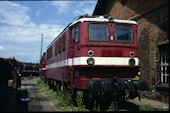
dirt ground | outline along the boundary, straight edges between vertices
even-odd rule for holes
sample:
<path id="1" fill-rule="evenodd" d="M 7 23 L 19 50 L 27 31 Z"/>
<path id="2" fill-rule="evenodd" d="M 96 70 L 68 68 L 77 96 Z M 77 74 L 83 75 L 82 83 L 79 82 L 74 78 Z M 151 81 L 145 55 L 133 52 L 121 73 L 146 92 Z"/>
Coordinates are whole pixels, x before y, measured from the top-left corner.
<path id="1" fill-rule="evenodd" d="M 53 112 L 62 111 L 56 108 L 55 107 L 51 99 L 41 92 L 36 83 L 37 82 L 32 81 L 28 81 L 22 80 L 22 82 L 20 83 L 22 83 L 20 92 L 18 94 L 18 99 L 19 97 L 17 104 L 17 111 L 32 112 Z"/>
<path id="2" fill-rule="evenodd" d="M 154 111 L 169 111 L 169 104 L 168 104 L 161 102 L 157 101 L 144 98 L 141 98 L 140 102 L 138 98 L 136 98 L 132 100 L 127 100 L 127 101 L 135 104 L 140 106 L 149 105 L 151 106 Z"/>

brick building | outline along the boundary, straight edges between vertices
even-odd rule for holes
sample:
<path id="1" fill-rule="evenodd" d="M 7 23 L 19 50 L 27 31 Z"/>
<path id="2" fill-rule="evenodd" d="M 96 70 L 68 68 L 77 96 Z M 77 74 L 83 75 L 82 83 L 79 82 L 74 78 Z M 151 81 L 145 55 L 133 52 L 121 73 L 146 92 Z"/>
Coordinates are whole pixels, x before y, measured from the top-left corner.
<path id="1" fill-rule="evenodd" d="M 133 20 L 137 21 L 138 25 L 138 33 L 139 53 L 141 78 L 146 79 L 150 86 L 150 88 L 164 86 L 169 88 L 169 35 L 169 11 L 168 0 L 98 0 L 93 15 L 112 15 L 114 18 L 119 19 L 126 19 Z"/>

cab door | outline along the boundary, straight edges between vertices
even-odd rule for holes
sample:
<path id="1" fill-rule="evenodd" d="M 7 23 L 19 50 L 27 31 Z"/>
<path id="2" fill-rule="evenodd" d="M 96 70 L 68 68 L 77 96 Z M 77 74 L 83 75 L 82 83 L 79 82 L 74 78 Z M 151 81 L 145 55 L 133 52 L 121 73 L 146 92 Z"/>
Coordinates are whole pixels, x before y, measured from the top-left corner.
<path id="1" fill-rule="evenodd" d="M 69 60 L 70 58 L 69 62 L 70 64 L 68 74 L 68 83 L 69 85 L 68 86 L 70 87 L 71 91 L 73 91 L 74 77 L 74 62 L 75 50 L 77 45 L 79 41 L 79 27 L 80 26 L 76 25 L 72 27 L 70 33 L 70 45 Z"/>
<path id="2" fill-rule="evenodd" d="M 70 37 L 71 35 L 70 40 L 70 51 L 69 58 L 73 58 L 72 59 L 74 58 L 74 45 L 75 33 L 75 29 L 76 28 L 72 27 Z M 71 65 L 72 64 L 73 66 L 73 61 L 73 59 Z"/>
<path id="3" fill-rule="evenodd" d="M 67 81 L 68 79 L 67 85 L 68 91 L 71 93 L 73 93 L 73 83 L 74 85 L 73 80 L 73 72 L 74 58 L 74 41 L 75 33 L 74 35 L 75 29 L 73 26 L 70 30 L 70 40 L 69 44 L 70 46 L 69 50 L 68 54 L 69 52 L 67 63 L 68 67 L 67 71 L 68 69 L 67 76 Z"/>
<path id="4" fill-rule="evenodd" d="M 70 36 L 71 34 L 70 41 L 70 51 L 69 58 L 72 58 L 72 65 L 74 65 L 74 57 L 77 50 L 77 46 L 79 42 L 79 27 L 80 26 L 76 25 L 75 26 L 71 28 L 71 32 Z"/>

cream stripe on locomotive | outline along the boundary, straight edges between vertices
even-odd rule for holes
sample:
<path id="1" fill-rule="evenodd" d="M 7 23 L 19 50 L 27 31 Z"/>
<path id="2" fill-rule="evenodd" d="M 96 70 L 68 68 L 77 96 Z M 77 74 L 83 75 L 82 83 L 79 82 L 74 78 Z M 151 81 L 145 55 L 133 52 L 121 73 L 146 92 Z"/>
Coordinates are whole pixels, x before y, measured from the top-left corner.
<path id="1" fill-rule="evenodd" d="M 132 58 L 128 57 L 92 57 L 95 61 L 94 66 L 101 65 L 124 65 L 122 66 L 126 65 L 129 66 L 129 60 Z M 71 58 L 58 62 L 57 62 L 47 65 L 46 66 L 47 69 L 52 68 L 62 67 L 67 66 L 82 65 L 88 65 L 87 63 L 87 59 L 91 57 L 78 57 L 76 58 Z M 138 66 L 139 60 L 138 58 L 134 58 L 135 62 L 135 66 Z"/>

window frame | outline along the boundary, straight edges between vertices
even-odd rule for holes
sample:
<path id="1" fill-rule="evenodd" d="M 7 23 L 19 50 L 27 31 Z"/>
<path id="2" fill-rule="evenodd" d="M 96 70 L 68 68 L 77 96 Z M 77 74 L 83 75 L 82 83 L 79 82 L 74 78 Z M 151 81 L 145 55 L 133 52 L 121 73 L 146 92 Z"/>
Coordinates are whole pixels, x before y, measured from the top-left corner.
<path id="1" fill-rule="evenodd" d="M 50 46 L 47 50 L 47 60 L 51 58 L 52 58 L 52 46 Z"/>
<path id="2" fill-rule="evenodd" d="M 58 53 L 58 43 L 56 39 L 55 44 L 55 55 L 59 54 Z"/>
<path id="3" fill-rule="evenodd" d="M 61 48 L 62 44 L 62 39 L 61 36 L 58 40 L 58 53 L 61 53 L 62 51 L 62 46 Z"/>
<path id="4" fill-rule="evenodd" d="M 160 83 L 169 83 L 168 79 L 169 77 L 169 69 L 168 71 L 169 67 L 169 61 L 168 63 L 169 59 L 168 60 L 169 56 L 169 50 L 168 52 L 169 49 L 167 45 L 163 45 L 159 47 L 160 61 Z"/>
<path id="5" fill-rule="evenodd" d="M 71 29 L 71 31 L 70 36 L 71 34 L 70 39 L 70 46 L 71 48 L 73 44 L 73 40 L 75 36 L 75 29 L 74 25 Z"/>
<path id="6" fill-rule="evenodd" d="M 109 34 L 110 29 L 108 24 L 104 23 L 89 23 L 88 26 L 88 39 L 89 41 L 102 42 L 109 42 L 110 40 L 110 32 Z M 109 39 L 105 40 L 91 40 L 90 37 L 90 31 L 89 33 L 90 29 L 90 25 L 92 24 L 103 25 L 107 25 L 108 29 L 107 34 L 108 35 L 107 38 Z"/>
<path id="7" fill-rule="evenodd" d="M 66 34 L 65 32 L 62 36 L 62 51 L 65 51 L 65 47 L 66 39 Z"/>
<path id="8" fill-rule="evenodd" d="M 76 25 L 75 30 L 74 28 L 74 33 L 75 37 L 74 35 L 75 39 L 75 43 L 78 43 L 80 40 L 80 32 L 79 25 Z M 78 33 L 78 38 L 75 36 L 77 36 L 76 33 Z M 78 31 L 76 31 L 76 30 L 78 26 Z M 79 41 L 76 40 L 77 38 L 78 40 Z"/>
<path id="9" fill-rule="evenodd" d="M 52 57 L 56 56 L 55 55 L 55 42 L 52 46 Z"/>
<path id="10" fill-rule="evenodd" d="M 134 31 L 133 26 L 129 25 L 121 24 L 114 24 L 114 38 L 115 42 L 126 43 L 134 43 L 135 38 L 134 35 Z M 118 40 L 115 33 L 116 33 L 116 28 L 115 30 L 116 26 L 115 28 L 116 25 L 123 26 L 128 26 L 132 28 L 132 33 L 131 34 L 133 35 L 132 39 L 133 37 L 132 41 L 124 41 Z"/>

